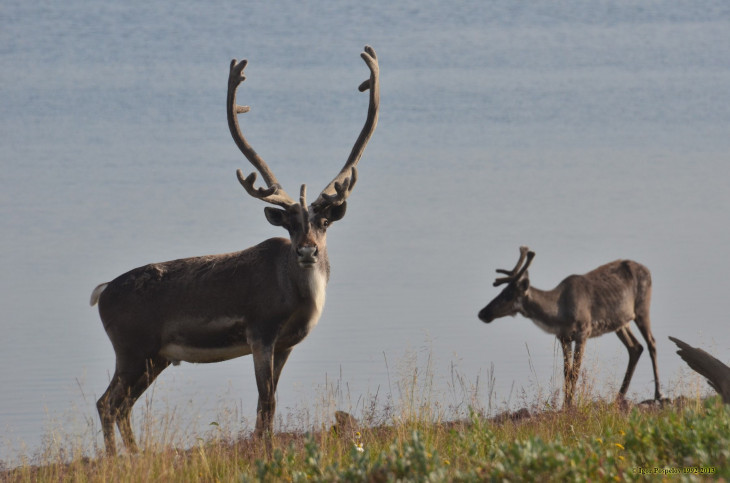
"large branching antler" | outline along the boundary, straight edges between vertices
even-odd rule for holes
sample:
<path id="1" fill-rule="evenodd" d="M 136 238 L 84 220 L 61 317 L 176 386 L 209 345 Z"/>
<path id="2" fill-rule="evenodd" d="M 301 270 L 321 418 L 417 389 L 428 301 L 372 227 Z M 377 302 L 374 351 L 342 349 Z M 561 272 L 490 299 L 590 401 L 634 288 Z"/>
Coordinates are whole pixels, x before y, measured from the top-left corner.
<path id="1" fill-rule="evenodd" d="M 508 276 L 495 279 L 493 286 L 497 286 L 514 281 L 519 280 L 529 267 L 535 255 L 535 253 L 525 246 L 520 246 L 520 257 L 517 263 L 513 269 L 509 271 L 504 269 L 496 269 L 497 272 Z M 525 262 L 523 267 L 523 262 Z"/>
<path id="2" fill-rule="evenodd" d="M 370 89 L 370 99 L 367 117 L 363 127 L 344 166 L 338 174 L 322 191 L 318 197 L 312 204 L 313 208 L 320 209 L 326 206 L 336 206 L 342 204 L 350 194 L 357 180 L 357 173 L 356 166 L 362 156 L 363 152 L 377 125 L 379 112 L 379 67 L 377 57 L 373 47 L 365 46 L 361 56 L 369 68 L 371 73 L 369 79 L 365 80 L 358 88 L 361 93 Z"/>
<path id="3" fill-rule="evenodd" d="M 255 188 L 254 186 L 257 176 L 257 172 L 252 172 L 248 177 L 244 177 L 242 170 L 237 170 L 237 178 L 249 195 L 269 203 L 288 208 L 297 204 L 282 188 L 264 160 L 260 157 L 243 136 L 238 121 L 237 114 L 250 111 L 250 106 L 240 106 L 236 104 L 236 92 L 238 87 L 246 78 L 243 72 L 247 64 L 247 60 L 243 60 L 239 63 L 234 58 L 231 62 L 228 82 L 227 109 L 228 124 L 232 136 L 236 144 L 244 155 L 261 175 L 268 188 Z"/>

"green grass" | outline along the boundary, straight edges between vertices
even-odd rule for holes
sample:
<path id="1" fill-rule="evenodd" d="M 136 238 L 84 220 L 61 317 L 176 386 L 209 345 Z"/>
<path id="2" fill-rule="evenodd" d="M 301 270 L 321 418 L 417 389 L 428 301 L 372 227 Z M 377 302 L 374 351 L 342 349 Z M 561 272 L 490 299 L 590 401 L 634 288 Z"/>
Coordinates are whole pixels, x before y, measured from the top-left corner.
<path id="1" fill-rule="evenodd" d="M 432 421 L 427 418 L 394 419 L 390 424 L 374 427 L 332 429 L 316 433 L 276 434 L 267 450 L 267 444 L 251 439 L 211 438 L 183 451 L 168 447 L 148 447 L 139 455 L 65 457 L 65 461 L 42 460 L 5 471 L 0 478 L 9 481 L 397 481 L 464 481 L 507 480 L 572 481 L 664 479 L 730 479 L 730 410 L 717 397 L 668 405 L 664 408 L 635 406 L 630 410 L 621 409 L 612 403 L 593 401 L 566 411 L 546 411 L 524 420 L 496 422 L 474 413 L 468 420 L 457 422 Z"/>
<path id="2" fill-rule="evenodd" d="M 693 398 L 680 398 L 662 407 L 654 405 L 633 405 L 629 410 L 595 394 L 597 383 L 582 375 L 576 406 L 567 410 L 555 410 L 558 394 L 554 390 L 549 398 L 537 393 L 528 418 L 487 417 L 482 409 L 467 410 L 479 403 L 478 391 L 452 370 L 452 394 L 436 394 L 430 355 L 422 366 L 412 359 L 396 383 L 398 396 L 360 405 L 362 422 L 350 424 L 341 420 L 332 428 L 315 423 L 319 430 L 276 433 L 268 442 L 241 435 L 239 416 L 212 423 L 207 434 L 195 442 L 179 443 L 189 429 L 176 422 L 175 410 L 153 418 L 151 408 L 138 404 L 142 432 L 138 432 L 141 454 L 107 457 L 99 446 L 98 429 L 94 417 L 88 417 L 86 434 L 64 435 L 62 429 L 51 431 L 40 454 L 22 459 L 17 467 L 0 462 L 0 481 L 40 482 L 75 481 L 358 481 L 665 481 L 730 480 L 730 408 L 717 397 L 701 398 L 698 390 Z M 320 420 L 329 421 L 336 406 L 328 388 L 323 396 Z M 88 448 L 96 448 L 91 457 Z"/>

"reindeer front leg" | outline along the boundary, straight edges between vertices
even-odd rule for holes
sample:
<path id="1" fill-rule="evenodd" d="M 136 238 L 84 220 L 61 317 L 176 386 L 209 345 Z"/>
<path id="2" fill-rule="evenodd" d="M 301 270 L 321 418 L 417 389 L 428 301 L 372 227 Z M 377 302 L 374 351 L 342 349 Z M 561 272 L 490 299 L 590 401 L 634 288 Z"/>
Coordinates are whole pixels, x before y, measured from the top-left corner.
<path id="1" fill-rule="evenodd" d="M 288 358 L 293 348 L 290 347 L 286 349 L 275 352 L 274 357 L 273 375 L 274 377 L 274 391 L 276 391 L 281 373 L 282 369 Z"/>
<path id="2" fill-rule="evenodd" d="M 571 405 L 580 371 L 585 345 L 585 339 L 580 338 L 575 341 L 575 346 L 573 356 L 573 363 L 569 375 L 571 391 L 570 400 L 567 404 Z"/>
<path id="3" fill-rule="evenodd" d="M 275 388 L 274 365 L 274 357 L 273 344 L 268 344 L 259 342 L 252 344 L 252 353 L 254 361 L 255 376 L 259 395 L 257 409 L 257 417 L 255 431 L 255 436 L 261 436 L 267 434 L 271 435 L 273 428 L 273 421 L 275 410 Z"/>
<path id="4" fill-rule="evenodd" d="M 564 407 L 568 407 L 572 404 L 573 392 L 573 387 L 571 383 L 572 378 L 571 375 L 573 371 L 573 364 L 572 343 L 570 339 L 566 337 L 558 337 L 562 348 L 564 359 Z"/>

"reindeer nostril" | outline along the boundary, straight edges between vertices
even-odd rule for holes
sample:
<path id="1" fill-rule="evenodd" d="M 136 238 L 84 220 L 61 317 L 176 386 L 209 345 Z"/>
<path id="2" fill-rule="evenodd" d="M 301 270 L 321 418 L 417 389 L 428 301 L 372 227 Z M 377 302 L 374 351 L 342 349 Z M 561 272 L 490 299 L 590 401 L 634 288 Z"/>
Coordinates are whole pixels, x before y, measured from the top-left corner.
<path id="1" fill-rule="evenodd" d="M 318 252 L 318 248 L 315 246 L 302 246 L 297 248 L 297 254 L 301 257 L 313 257 L 317 256 Z"/>

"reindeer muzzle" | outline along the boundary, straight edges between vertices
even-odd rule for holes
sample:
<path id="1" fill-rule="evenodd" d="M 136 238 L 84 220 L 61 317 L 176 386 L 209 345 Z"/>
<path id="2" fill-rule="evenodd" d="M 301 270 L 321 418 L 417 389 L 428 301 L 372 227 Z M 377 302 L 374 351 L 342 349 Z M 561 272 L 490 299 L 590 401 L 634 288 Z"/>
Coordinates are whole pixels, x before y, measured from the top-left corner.
<path id="1" fill-rule="evenodd" d="M 479 311 L 478 317 L 482 322 L 487 323 L 491 323 L 494 319 L 495 321 L 496 317 L 493 311 L 489 306 L 488 306 Z"/>
<path id="2" fill-rule="evenodd" d="M 313 245 L 311 246 L 302 246 L 297 249 L 297 261 L 299 265 L 303 268 L 310 268 L 314 266 L 317 262 L 318 250 L 317 246 Z"/>

